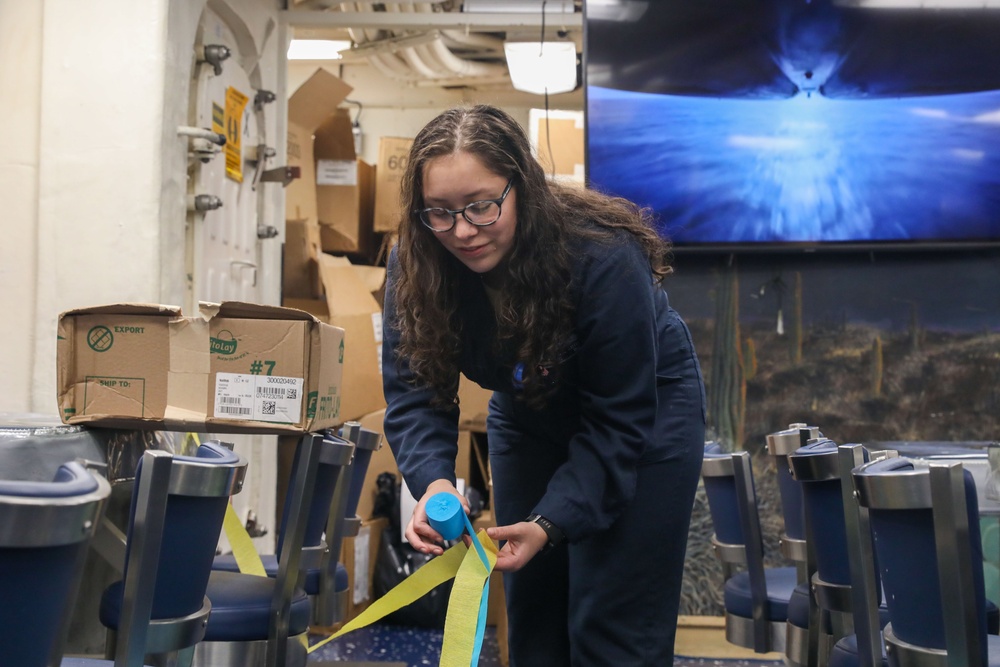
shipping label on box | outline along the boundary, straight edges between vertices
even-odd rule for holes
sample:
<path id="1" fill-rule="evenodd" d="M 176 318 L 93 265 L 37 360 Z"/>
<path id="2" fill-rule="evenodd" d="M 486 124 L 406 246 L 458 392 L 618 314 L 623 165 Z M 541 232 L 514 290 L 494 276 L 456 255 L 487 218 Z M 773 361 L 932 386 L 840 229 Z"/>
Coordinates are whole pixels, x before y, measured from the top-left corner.
<path id="1" fill-rule="evenodd" d="M 300 421 L 302 414 L 304 380 L 308 373 L 308 356 L 310 352 L 307 323 L 237 318 L 215 317 L 211 319 L 211 397 L 206 412 L 216 419 L 247 419 L 275 423 L 294 424 Z"/>

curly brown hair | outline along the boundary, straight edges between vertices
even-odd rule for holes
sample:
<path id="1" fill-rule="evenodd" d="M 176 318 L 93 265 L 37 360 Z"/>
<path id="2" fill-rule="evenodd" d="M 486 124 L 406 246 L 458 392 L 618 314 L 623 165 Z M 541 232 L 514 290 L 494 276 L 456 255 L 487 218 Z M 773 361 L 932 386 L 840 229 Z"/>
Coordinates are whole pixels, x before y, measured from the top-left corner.
<path id="1" fill-rule="evenodd" d="M 421 224 L 417 212 L 424 208 L 422 187 L 426 166 L 434 159 L 463 151 L 478 158 L 487 169 L 512 180 L 517 191 L 515 240 L 504 267 L 506 273 L 497 309 L 498 341 L 511 342 L 525 368 L 523 397 L 533 406 L 540 407 L 554 388 L 538 380 L 538 370 L 563 358 L 571 337 L 574 316 L 570 287 L 573 239 L 610 240 L 617 228 L 632 233 L 649 259 L 651 274 L 657 283 L 670 273 L 670 245 L 652 226 L 649 212 L 628 201 L 581 188 L 564 186 L 548 181 L 521 126 L 507 113 L 489 104 L 451 108 L 428 123 L 415 137 L 401 184 L 402 219 L 399 229 L 397 252 L 398 266 L 392 285 L 400 334 L 399 356 L 406 359 L 419 384 L 435 388 L 437 404 L 452 404 L 456 401 L 461 325 L 458 309 L 458 288 L 464 267 L 448 253 L 432 232 Z"/>

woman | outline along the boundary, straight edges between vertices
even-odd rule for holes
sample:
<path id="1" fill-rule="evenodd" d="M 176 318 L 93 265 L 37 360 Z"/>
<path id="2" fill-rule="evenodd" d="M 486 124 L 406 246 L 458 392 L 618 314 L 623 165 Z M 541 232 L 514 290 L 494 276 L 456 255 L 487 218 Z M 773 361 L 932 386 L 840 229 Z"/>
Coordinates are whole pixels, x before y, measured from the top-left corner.
<path id="1" fill-rule="evenodd" d="M 687 534 L 704 444 L 704 387 L 688 329 L 669 305 L 660 282 L 669 273 L 668 244 L 657 235 L 643 212 L 623 200 L 548 183 L 521 127 L 506 113 L 489 105 L 449 110 L 431 121 L 415 138 L 402 184 L 403 219 L 389 263 L 385 304 L 383 366 L 386 402 L 385 433 L 409 488 L 419 501 L 405 532 L 410 545 L 425 553 L 442 554 L 441 538 L 427 522 L 426 499 L 438 492 L 454 493 L 458 411 L 456 396 L 460 372 L 494 393 L 490 402 L 487 429 L 496 527 L 487 531 L 502 544 L 496 567 L 505 574 L 511 666 L 671 665 Z"/>

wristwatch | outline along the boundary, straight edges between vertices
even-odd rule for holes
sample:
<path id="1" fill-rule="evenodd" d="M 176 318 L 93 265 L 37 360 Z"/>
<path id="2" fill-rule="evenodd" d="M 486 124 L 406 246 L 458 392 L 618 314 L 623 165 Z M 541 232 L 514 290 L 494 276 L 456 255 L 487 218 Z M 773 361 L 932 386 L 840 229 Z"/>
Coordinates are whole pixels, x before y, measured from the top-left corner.
<path id="1" fill-rule="evenodd" d="M 533 514 L 528 516 L 525 520 L 527 522 L 535 523 L 541 527 L 545 532 L 548 538 L 546 545 L 542 548 L 541 552 L 547 551 L 565 541 L 565 536 L 563 532 L 549 520 L 542 516 L 537 514 Z"/>

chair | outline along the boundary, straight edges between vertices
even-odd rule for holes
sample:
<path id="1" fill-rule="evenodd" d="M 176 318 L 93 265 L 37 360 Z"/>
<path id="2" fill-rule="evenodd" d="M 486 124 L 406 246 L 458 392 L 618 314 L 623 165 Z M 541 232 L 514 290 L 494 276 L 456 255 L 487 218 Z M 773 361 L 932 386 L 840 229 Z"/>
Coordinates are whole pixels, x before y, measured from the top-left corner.
<path id="1" fill-rule="evenodd" d="M 914 460 L 900 457 L 867 463 L 852 471 L 859 505 L 867 510 L 870 519 L 875 558 L 886 594 L 889 620 L 883 632 L 885 647 L 891 667 L 943 667 L 1000 665 L 1000 637 L 987 634 L 986 605 L 977 493 L 971 474 L 959 463 L 922 465 Z"/>
<path id="2" fill-rule="evenodd" d="M 329 626 L 346 618 L 350 592 L 348 588 L 348 572 L 336 559 L 340 554 L 344 538 L 357 536 L 363 520 L 356 513 L 373 453 L 382 446 L 381 434 L 361 426 L 360 422 L 350 421 L 343 425 L 340 435 L 355 445 L 354 456 L 345 475 L 349 483 L 339 486 L 330 509 L 326 532 L 329 548 L 325 554 L 321 569 L 320 591 L 313 599 L 313 617 L 316 625 Z"/>
<path id="3" fill-rule="evenodd" d="M 160 654 L 178 653 L 177 664 L 190 665 L 194 645 L 202 639 L 211 607 L 205 591 L 230 496 L 241 490 L 246 467 L 246 460 L 217 441 L 209 441 L 199 447 L 195 456 L 175 456 L 163 451 L 146 451 L 137 468 L 127 533 L 123 579 L 106 588 L 101 600 L 100 619 L 108 630 L 106 657 L 137 665 L 146 654 L 151 662 L 161 663 Z"/>
<path id="4" fill-rule="evenodd" d="M 110 493 L 110 485 L 103 477 L 91 473 L 80 462 L 61 464 L 52 482 L 0 481 L 0 664 L 22 667 L 42 667 L 59 663 L 68 630 L 69 620 L 81 578 L 88 547 Z"/>
<path id="5" fill-rule="evenodd" d="M 783 555 L 802 569 L 802 577 L 808 580 L 808 574 L 805 570 L 808 559 L 806 543 L 805 515 L 802 499 L 802 490 L 798 481 L 792 476 L 788 459 L 789 455 L 804 445 L 810 440 L 822 437 L 818 428 L 801 423 L 792 423 L 787 429 L 766 435 L 766 451 L 774 458 L 785 530 L 779 544 Z"/>
<path id="6" fill-rule="evenodd" d="M 333 495 L 345 480 L 341 473 L 353 447 L 350 443 L 329 434 L 310 433 L 303 436 L 299 444 L 286 507 L 276 574 L 273 578 L 216 570 L 211 571 L 206 592 L 213 605 L 204 639 L 195 649 L 194 664 L 207 667 L 266 665 L 270 667 L 305 666 L 307 659 L 307 638 L 311 609 L 309 597 L 298 584 L 301 575 L 302 551 L 311 516 L 315 514 L 321 526 L 326 515 L 311 510 L 322 459 L 325 477 L 330 474 L 336 479 Z M 329 480 L 323 482 L 325 496 Z"/>
<path id="7" fill-rule="evenodd" d="M 883 658 L 878 650 L 880 633 L 878 583 L 873 567 L 858 552 L 862 549 L 871 550 L 867 527 L 852 499 L 850 470 L 866 458 L 865 450 L 859 445 L 840 448 L 828 438 L 819 438 L 811 441 L 788 456 L 793 475 L 802 485 L 806 521 L 809 531 L 807 538 L 814 546 L 816 568 L 810 582 L 821 614 L 822 640 L 819 647 L 820 656 L 844 667 L 862 665 L 869 667 L 882 664 Z"/>
<path id="8" fill-rule="evenodd" d="M 789 601 L 786 629 L 785 652 L 787 661 L 792 667 L 816 664 L 816 657 L 819 652 L 819 612 L 810 588 L 810 580 L 815 570 L 815 558 L 806 539 L 807 532 L 801 485 L 791 474 L 788 456 L 811 439 L 821 437 L 819 429 L 802 423 L 792 423 L 787 429 L 766 435 L 766 450 L 774 460 L 784 523 L 784 530 L 778 543 L 783 556 L 796 565 L 798 583 Z"/>
<path id="9" fill-rule="evenodd" d="M 763 544 L 754 488 L 750 456 L 747 452 L 724 453 L 714 442 L 706 445 L 702 469 L 702 476 L 715 532 L 712 539 L 713 548 L 723 567 L 726 638 L 730 643 L 762 653 L 785 650 L 786 625 L 789 600 L 797 584 L 797 571 L 795 567 L 764 568 Z"/>
<path id="10" fill-rule="evenodd" d="M 317 466 L 315 483 L 311 497 L 299 565 L 300 579 L 297 583 L 314 601 L 324 588 L 324 579 L 342 580 L 342 588 L 347 589 L 347 572 L 333 560 L 333 573 L 327 572 L 331 566 L 329 555 L 332 550 L 324 539 L 324 534 L 335 498 L 341 489 L 345 488 L 355 451 L 355 445 L 328 431 L 322 443 Z M 290 523 L 289 514 L 293 494 L 287 494 L 283 508 L 281 530 L 278 535 L 275 554 L 260 555 L 261 562 L 268 577 L 276 578 L 280 568 L 280 556 L 284 546 L 286 533 Z M 215 557 L 212 570 L 237 573 L 241 571 L 234 554 L 226 554 Z M 291 470 L 294 479 L 302 456 L 301 439 L 300 446 L 296 448 Z M 311 621 L 316 624 L 324 624 L 322 618 L 313 617 Z"/>

